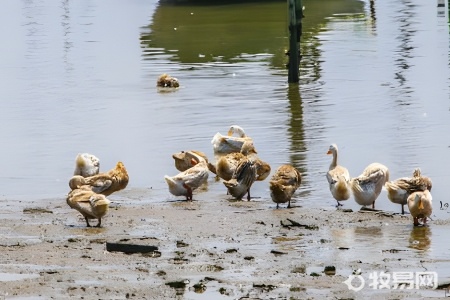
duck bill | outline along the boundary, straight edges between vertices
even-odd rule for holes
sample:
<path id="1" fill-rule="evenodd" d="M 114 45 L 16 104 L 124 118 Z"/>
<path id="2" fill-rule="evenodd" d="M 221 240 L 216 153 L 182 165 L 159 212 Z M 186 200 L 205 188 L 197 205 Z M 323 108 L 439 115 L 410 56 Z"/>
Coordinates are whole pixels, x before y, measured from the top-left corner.
<path id="1" fill-rule="evenodd" d="M 423 202 L 421 199 L 419 200 L 418 209 L 423 210 L 424 208 Z"/>

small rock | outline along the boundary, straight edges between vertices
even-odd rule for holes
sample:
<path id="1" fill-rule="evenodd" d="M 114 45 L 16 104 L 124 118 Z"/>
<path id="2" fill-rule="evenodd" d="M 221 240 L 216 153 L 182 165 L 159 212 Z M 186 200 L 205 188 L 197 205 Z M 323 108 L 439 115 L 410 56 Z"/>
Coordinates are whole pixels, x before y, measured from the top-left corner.
<path id="1" fill-rule="evenodd" d="M 336 273 L 336 268 L 333 266 L 326 266 L 324 270 L 324 273 L 327 275 L 335 275 Z"/>

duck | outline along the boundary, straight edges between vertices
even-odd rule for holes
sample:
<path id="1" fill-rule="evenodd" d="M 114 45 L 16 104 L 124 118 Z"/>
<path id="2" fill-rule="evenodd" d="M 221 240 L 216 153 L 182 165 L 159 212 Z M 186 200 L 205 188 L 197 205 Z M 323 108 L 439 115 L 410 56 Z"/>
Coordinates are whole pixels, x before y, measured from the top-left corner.
<path id="1" fill-rule="evenodd" d="M 129 176 L 123 162 L 119 161 L 114 168 L 105 173 L 100 173 L 96 175 L 88 177 L 84 177 L 77 175 L 73 176 L 69 181 L 69 187 L 73 190 L 81 187 L 82 186 L 86 186 L 96 193 L 101 194 L 108 196 L 115 192 L 125 189 L 128 184 L 129 180 Z"/>
<path id="2" fill-rule="evenodd" d="M 250 189 L 252 185 L 255 181 L 257 177 L 257 170 L 258 166 L 255 161 L 254 157 L 246 157 L 245 159 L 241 160 L 234 173 L 231 179 L 223 182 L 227 189 L 229 194 L 238 200 L 242 200 L 246 193 L 247 195 L 247 200 L 250 201 L 251 197 L 250 193 Z"/>
<path id="3" fill-rule="evenodd" d="M 75 209 L 81 213 L 85 219 L 87 227 L 91 227 L 89 220 L 92 219 L 96 219 L 99 221 L 95 227 L 101 227 L 101 220 L 107 213 L 109 209 L 110 202 L 105 195 L 95 193 L 90 189 L 85 186 L 80 188 L 72 190 L 68 195 L 66 199 L 67 204 L 73 209 Z"/>
<path id="4" fill-rule="evenodd" d="M 262 181 L 266 179 L 270 174 L 271 170 L 271 168 L 270 164 L 258 158 L 255 161 L 255 162 L 257 166 L 257 174 L 256 181 Z"/>
<path id="5" fill-rule="evenodd" d="M 169 75 L 165 73 L 161 75 L 160 75 L 157 80 L 157 86 L 160 87 L 165 87 L 178 88 L 179 86 L 179 81 L 177 78 L 169 76 Z"/>
<path id="6" fill-rule="evenodd" d="M 174 160 L 176 169 L 181 172 L 185 171 L 193 166 L 192 163 L 192 159 L 196 160 L 197 165 L 200 161 L 200 157 L 208 163 L 208 159 L 205 153 L 197 150 L 189 150 L 187 151 L 181 151 L 173 154 L 172 157 Z"/>
<path id="7" fill-rule="evenodd" d="M 92 154 L 88 153 L 80 153 L 76 155 L 75 164 L 75 169 L 73 175 L 79 175 L 85 177 L 93 176 L 98 174 L 100 170 L 100 162 L 99 158 Z"/>
<path id="8" fill-rule="evenodd" d="M 227 181 L 231 179 L 234 172 L 239 164 L 246 156 L 240 152 L 236 152 L 234 153 L 230 153 L 220 158 L 219 159 L 216 164 L 216 173 L 217 177 Z"/>
<path id="9" fill-rule="evenodd" d="M 249 141 L 245 141 L 239 153 L 230 153 L 224 156 L 221 156 L 218 160 L 215 167 L 217 177 L 227 181 L 231 179 L 237 167 L 242 160 L 248 157 L 252 158 L 256 165 L 257 173 L 256 181 L 262 181 L 266 179 L 270 174 L 271 168 L 270 164 L 262 160 L 257 156 L 257 152 L 254 146 L 253 141 L 247 140 Z"/>
<path id="10" fill-rule="evenodd" d="M 270 195 L 272 199 L 272 201 L 276 203 L 276 208 L 279 209 L 279 203 L 284 203 L 288 202 L 287 208 L 290 208 L 291 199 L 296 190 L 300 187 L 301 181 L 301 173 L 293 165 L 285 164 L 278 167 L 278 168 L 272 176 L 269 182 Z"/>
<path id="11" fill-rule="evenodd" d="M 431 193 L 432 184 L 432 180 L 428 177 L 422 176 L 420 168 L 416 168 L 413 172 L 413 177 L 405 177 L 399 178 L 393 181 L 389 181 L 385 183 L 385 187 L 387 191 L 387 195 L 389 200 L 393 203 L 401 205 L 401 210 L 402 216 L 404 213 L 404 207 L 407 203 L 407 200 L 410 194 L 417 191 L 422 191 L 429 190 Z"/>
<path id="12" fill-rule="evenodd" d="M 198 156 L 197 158 L 199 162 L 195 159 L 191 160 L 192 167 L 174 176 L 165 175 L 164 178 L 169 188 L 169 192 L 175 196 L 185 196 L 187 201 L 193 201 L 193 191 L 197 189 L 201 186 L 207 183 L 207 180 L 209 176 L 209 172 L 206 160 L 202 159 Z"/>
<path id="13" fill-rule="evenodd" d="M 215 168 L 217 176 L 222 179 L 227 181 L 231 179 L 235 171 L 241 160 L 245 159 L 249 155 L 258 154 L 254 146 L 253 141 L 248 140 L 243 143 L 240 152 L 236 152 L 225 154 L 227 155 L 222 156 L 217 160 Z"/>
<path id="14" fill-rule="evenodd" d="M 247 136 L 243 128 L 237 125 L 232 125 L 229 129 L 226 136 L 223 135 L 218 132 L 214 136 L 211 141 L 213 148 L 214 154 L 217 156 L 224 155 L 235 152 L 240 152 L 244 142 L 253 140 L 248 136 Z M 239 136 L 234 136 L 236 134 Z"/>
<path id="15" fill-rule="evenodd" d="M 427 189 L 423 191 L 417 191 L 412 193 L 408 196 L 407 201 L 408 207 L 412 217 L 413 217 L 413 222 L 414 226 L 420 226 L 419 220 L 421 220 L 423 225 L 426 225 L 427 219 L 431 216 L 432 210 L 432 196 L 429 190 Z"/>
<path id="16" fill-rule="evenodd" d="M 389 169 L 384 165 L 380 163 L 371 163 L 363 170 L 362 174 L 357 177 L 351 179 L 350 184 L 355 200 L 358 204 L 363 206 L 372 205 L 372 209 L 375 209 L 375 201 L 380 194 L 383 187 L 388 180 L 389 182 Z"/>
<path id="17" fill-rule="evenodd" d="M 326 176 L 329 186 L 330 191 L 332 195 L 337 202 L 337 207 L 342 206 L 340 201 L 344 201 L 349 199 L 351 195 L 350 180 L 350 175 L 348 169 L 338 164 L 338 148 L 336 144 L 331 144 L 328 150 L 327 155 L 333 155 L 332 161 L 327 172 Z"/>

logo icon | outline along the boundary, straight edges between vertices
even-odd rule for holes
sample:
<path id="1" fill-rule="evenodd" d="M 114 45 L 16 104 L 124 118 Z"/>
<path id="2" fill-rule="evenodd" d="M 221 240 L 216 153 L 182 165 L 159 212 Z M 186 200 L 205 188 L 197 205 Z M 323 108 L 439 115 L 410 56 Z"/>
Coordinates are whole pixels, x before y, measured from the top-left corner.
<path id="1" fill-rule="evenodd" d="M 361 270 L 359 268 L 358 270 L 353 273 L 354 274 L 349 275 L 349 277 L 347 280 L 343 281 L 347 286 L 349 290 L 351 290 L 357 292 L 364 288 L 365 282 L 364 278 L 359 274 L 361 274 Z M 358 279 L 360 282 L 359 286 L 354 286 L 352 282 L 353 282 L 354 279 Z M 358 275 L 355 275 L 356 274 Z"/>

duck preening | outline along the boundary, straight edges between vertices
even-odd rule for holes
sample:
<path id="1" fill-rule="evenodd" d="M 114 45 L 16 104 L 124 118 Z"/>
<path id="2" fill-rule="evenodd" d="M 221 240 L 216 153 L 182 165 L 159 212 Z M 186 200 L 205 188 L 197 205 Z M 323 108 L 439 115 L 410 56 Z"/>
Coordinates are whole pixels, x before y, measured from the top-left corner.
<path id="1" fill-rule="evenodd" d="M 214 154 L 217 156 L 224 155 L 235 152 L 240 152 L 243 145 L 245 141 L 252 141 L 252 139 L 246 135 L 243 128 L 237 125 L 231 125 L 226 135 L 223 135 L 218 132 L 214 136 L 211 141 L 213 148 Z M 237 136 L 233 135 L 237 134 Z"/>
<path id="2" fill-rule="evenodd" d="M 76 156 L 75 163 L 75 168 L 73 176 L 74 175 L 79 175 L 83 177 L 87 177 L 91 176 L 96 175 L 99 173 L 100 167 L 100 161 L 95 155 L 88 153 L 80 153 Z"/>
<path id="3" fill-rule="evenodd" d="M 387 167 L 382 164 L 378 163 L 372 163 L 363 170 L 362 174 L 357 177 L 351 179 L 350 184 L 355 200 L 359 205 L 366 206 L 371 205 L 373 210 L 375 207 L 375 202 L 378 197 L 379 196 L 384 185 L 389 179 L 389 171 Z"/>
<path id="4" fill-rule="evenodd" d="M 427 219 L 431 216 L 432 210 L 432 196 L 429 190 L 427 189 L 423 191 L 417 191 L 412 193 L 408 196 L 407 201 L 408 207 L 412 217 L 413 217 L 413 222 L 414 226 L 419 226 L 421 220 L 423 225 L 426 225 Z"/>
<path id="5" fill-rule="evenodd" d="M 169 188 L 169 192 L 175 196 L 185 196 L 187 200 L 192 200 L 193 196 L 193 191 L 197 189 L 201 186 L 207 183 L 209 169 L 206 160 L 200 156 L 196 154 L 196 159 L 191 159 L 192 167 L 174 176 L 165 175 L 164 178 Z"/>
<path id="6" fill-rule="evenodd" d="M 385 187 L 387 191 L 387 195 L 389 200 L 393 203 L 401 205 L 401 211 L 404 215 L 404 207 L 407 203 L 408 198 L 411 194 L 415 192 L 428 190 L 431 191 L 432 186 L 432 182 L 430 178 L 421 175 L 421 171 L 420 168 L 416 168 L 413 173 L 413 177 L 405 177 L 399 178 L 393 181 L 389 181 L 385 183 Z"/>
<path id="7" fill-rule="evenodd" d="M 280 166 L 275 172 L 269 182 L 270 195 L 277 208 L 279 207 L 279 203 L 284 203 L 288 202 L 287 208 L 291 207 L 290 206 L 291 199 L 296 190 L 300 187 L 301 181 L 301 173 L 296 168 L 289 164 L 285 164 Z"/>
<path id="8" fill-rule="evenodd" d="M 175 166 L 177 170 L 182 172 L 185 171 L 190 168 L 193 167 L 192 160 L 195 160 L 196 164 L 198 164 L 202 158 L 204 160 L 208 163 L 208 159 L 205 153 L 200 151 L 194 150 L 190 150 L 188 151 L 181 151 L 173 154 L 172 157 L 174 160 Z"/>
<path id="9" fill-rule="evenodd" d="M 224 185 L 227 187 L 228 193 L 232 195 L 235 199 L 241 200 L 247 193 L 247 200 L 250 201 L 251 197 L 250 193 L 250 189 L 252 185 L 255 181 L 257 177 L 257 170 L 258 166 L 255 161 L 252 157 L 246 157 L 245 159 L 241 160 L 234 173 L 231 179 L 227 181 L 223 181 Z"/>
<path id="10" fill-rule="evenodd" d="M 73 209 L 75 209 L 81 213 L 85 219 L 87 227 L 91 227 L 89 220 L 92 219 L 97 219 L 98 221 L 96 227 L 101 227 L 101 219 L 105 216 L 108 211 L 110 202 L 104 195 L 95 193 L 90 189 L 85 186 L 85 187 L 78 188 L 71 191 L 68 195 L 66 201 L 69 206 Z"/>
<path id="11" fill-rule="evenodd" d="M 101 173 L 88 177 L 83 177 L 79 175 L 76 175 L 71 178 L 69 182 L 69 185 L 72 190 L 85 186 L 89 188 L 96 193 L 102 194 L 108 196 L 115 192 L 126 188 L 127 184 L 128 186 L 129 178 L 128 173 L 123 163 L 119 161 L 114 168 L 109 171 L 105 173 Z"/>

